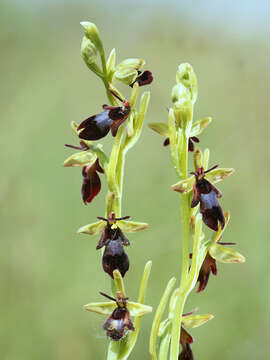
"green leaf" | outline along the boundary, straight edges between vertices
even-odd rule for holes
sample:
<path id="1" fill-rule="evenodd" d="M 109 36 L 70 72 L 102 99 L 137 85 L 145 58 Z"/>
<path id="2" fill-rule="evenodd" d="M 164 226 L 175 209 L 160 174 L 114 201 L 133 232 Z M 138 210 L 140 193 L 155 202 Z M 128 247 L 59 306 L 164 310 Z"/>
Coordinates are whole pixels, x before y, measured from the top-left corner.
<path id="1" fill-rule="evenodd" d="M 215 169 L 206 174 L 205 177 L 208 181 L 212 183 L 216 183 L 224 179 L 234 173 L 234 169 L 232 168 L 218 168 L 216 169 Z"/>
<path id="2" fill-rule="evenodd" d="M 152 360 L 157 360 L 156 350 L 156 346 L 157 338 L 158 333 L 161 320 L 171 292 L 175 284 L 176 280 L 176 278 L 172 278 L 168 283 L 166 288 L 161 299 L 157 309 L 155 315 L 153 322 L 151 331 L 149 349 L 150 355 Z"/>
<path id="3" fill-rule="evenodd" d="M 104 221 L 100 220 L 102 221 L 100 221 L 83 226 L 79 228 L 77 232 L 91 235 L 95 235 L 101 232 L 103 229 L 105 225 Z"/>
<path id="4" fill-rule="evenodd" d="M 84 152 L 75 153 L 69 157 L 64 161 L 64 167 L 71 167 L 88 165 L 88 164 L 96 162 L 97 156 L 90 151 L 82 151 Z"/>
<path id="5" fill-rule="evenodd" d="M 144 315 L 149 313 L 152 312 L 152 307 L 147 305 L 142 304 L 134 302 L 127 301 L 127 307 L 130 312 L 130 315 L 135 317 Z"/>
<path id="6" fill-rule="evenodd" d="M 212 257 L 218 261 L 224 263 L 241 263 L 245 262 L 245 257 L 238 252 L 232 249 L 220 244 L 214 243 L 216 244 L 211 245 L 209 252 Z"/>
<path id="7" fill-rule="evenodd" d="M 85 310 L 97 313 L 104 315 L 109 315 L 113 312 L 116 307 L 116 302 L 98 302 L 96 303 L 91 303 L 84 305 L 84 308 Z"/>
<path id="8" fill-rule="evenodd" d="M 212 119 L 211 117 L 207 117 L 202 119 L 201 119 L 193 123 L 192 126 L 190 134 L 190 137 L 199 135 L 200 134 L 201 134 L 204 129 L 211 123 Z"/>
<path id="9" fill-rule="evenodd" d="M 148 126 L 154 131 L 163 136 L 168 137 L 169 135 L 168 125 L 164 123 L 149 123 Z"/>
<path id="10" fill-rule="evenodd" d="M 195 177 L 193 176 L 186 179 L 182 180 L 171 186 L 172 190 L 179 192 L 183 194 L 185 194 L 189 192 L 193 189 L 193 186 L 195 182 Z"/>
<path id="11" fill-rule="evenodd" d="M 117 221 L 117 225 L 120 227 L 123 232 L 130 233 L 136 232 L 142 230 L 143 230 L 149 227 L 150 226 L 146 223 L 141 222 L 137 222 L 121 220 L 119 221 Z"/>
<path id="12" fill-rule="evenodd" d="M 201 315 L 192 315 L 184 316 L 182 319 L 182 325 L 186 327 L 193 328 L 198 327 L 204 324 L 208 321 L 214 318 L 214 316 L 210 314 L 203 314 Z"/>

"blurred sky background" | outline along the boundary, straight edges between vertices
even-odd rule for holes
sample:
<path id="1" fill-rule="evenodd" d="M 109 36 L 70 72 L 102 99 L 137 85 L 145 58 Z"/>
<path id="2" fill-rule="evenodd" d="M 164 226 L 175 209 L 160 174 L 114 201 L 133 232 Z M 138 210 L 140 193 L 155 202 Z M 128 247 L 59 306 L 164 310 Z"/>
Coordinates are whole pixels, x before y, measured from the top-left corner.
<path id="1" fill-rule="evenodd" d="M 238 250 L 248 258 L 246 264 L 218 265 L 218 276 L 210 278 L 208 288 L 199 295 L 192 293 L 186 305 L 186 312 L 198 305 L 200 313 L 214 313 L 215 319 L 202 327 L 191 331 L 195 339 L 193 347 L 195 359 L 270 359 L 269 332 L 270 307 L 269 268 L 269 139 L 270 29 L 269 25 L 270 7 L 269 1 L 145 1 L 90 1 L 1 0 L 0 5 L 0 60 L 1 164 L 0 191 L 1 205 L 0 300 L 0 359 L 5 360 L 55 359 L 60 360 L 87 360 L 105 359 L 108 341 L 102 329 L 104 317 L 83 311 L 82 304 L 101 300 L 99 291 L 109 292 L 110 280 L 101 270 L 100 255 L 95 249 L 99 236 L 76 235 L 76 229 L 104 214 L 106 187 L 103 181 L 102 193 L 89 205 L 85 207 L 80 197 L 81 178 L 80 169 L 63 169 L 62 162 L 72 152 L 62 144 L 76 142 L 69 125 L 73 119 L 78 122 L 100 111 L 100 106 L 106 101 L 102 84 L 86 67 L 80 56 L 80 44 L 83 32 L 78 22 L 88 20 L 96 23 L 102 36 L 107 54 L 115 46 L 118 62 L 127 57 L 143 57 L 156 78 L 151 87 L 151 102 L 141 140 L 128 154 L 124 187 L 123 215 L 131 215 L 133 220 L 149 222 L 149 229 L 129 237 L 132 245 L 127 249 L 132 266 L 125 278 L 127 293 L 132 300 L 137 297 L 140 278 L 145 262 L 152 258 L 153 264 L 146 303 L 156 308 L 169 277 L 180 275 L 180 254 L 179 198 L 169 187 L 178 180 L 172 168 L 168 149 L 162 147 L 162 138 L 147 127 L 147 122 L 167 121 L 167 109 L 179 62 L 190 62 L 198 75 L 199 93 L 194 119 L 212 115 L 214 123 L 200 136 L 202 148 L 209 147 L 211 151 L 210 164 L 236 168 L 236 173 L 217 186 L 223 192 L 222 207 L 231 211 L 231 223 L 224 236 L 224 241 L 236 241 Z M 153 317 L 153 313 L 144 317 L 138 341 L 130 359 L 148 359 L 148 338 Z M 109 137 L 104 141 L 108 149 L 113 139 Z"/>

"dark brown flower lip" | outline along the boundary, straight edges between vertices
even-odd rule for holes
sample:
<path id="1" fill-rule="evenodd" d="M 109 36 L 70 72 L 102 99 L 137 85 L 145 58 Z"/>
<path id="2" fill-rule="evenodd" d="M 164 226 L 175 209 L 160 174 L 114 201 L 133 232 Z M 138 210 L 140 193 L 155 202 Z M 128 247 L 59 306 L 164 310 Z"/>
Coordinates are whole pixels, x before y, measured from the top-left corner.
<path id="1" fill-rule="evenodd" d="M 225 225 L 225 219 L 223 211 L 219 204 L 218 200 L 222 195 L 220 191 L 212 184 L 207 180 L 205 178 L 205 174 L 214 169 L 219 165 L 216 165 L 205 172 L 203 167 L 198 168 L 195 172 L 191 172 L 195 177 L 195 183 L 193 187 L 193 198 L 191 204 L 192 209 L 200 203 L 200 211 L 202 215 L 203 222 L 211 229 L 218 232 L 218 224 L 220 223 L 222 229 Z"/>
<path id="2" fill-rule="evenodd" d="M 197 293 L 199 293 L 205 289 L 208 283 L 210 274 L 212 272 L 213 275 L 217 275 L 217 271 L 216 260 L 213 258 L 211 256 L 208 252 L 205 258 L 201 267 L 197 281 L 198 283 L 199 281 L 199 286 L 197 290 Z"/>
<path id="3" fill-rule="evenodd" d="M 150 70 L 146 70 L 142 72 L 138 70 L 138 75 L 136 79 L 133 83 L 128 86 L 133 87 L 136 82 L 137 82 L 139 86 L 143 86 L 151 84 L 154 78 L 152 72 Z"/>
<path id="4" fill-rule="evenodd" d="M 104 171 L 101 167 L 97 158 L 95 162 L 91 165 L 85 166 L 82 169 L 83 182 L 82 184 L 81 193 L 83 201 L 86 205 L 89 203 L 97 196 L 101 189 L 101 182 L 98 173 L 104 173 Z"/>

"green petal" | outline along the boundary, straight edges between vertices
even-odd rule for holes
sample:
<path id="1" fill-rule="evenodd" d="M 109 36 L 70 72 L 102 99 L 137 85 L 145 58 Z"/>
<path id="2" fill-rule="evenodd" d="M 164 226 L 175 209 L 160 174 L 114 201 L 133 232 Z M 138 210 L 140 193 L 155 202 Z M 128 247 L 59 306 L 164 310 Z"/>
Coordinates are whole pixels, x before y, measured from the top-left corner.
<path id="1" fill-rule="evenodd" d="M 199 135 L 207 126 L 208 125 L 211 123 L 212 119 L 211 117 L 208 117 L 201 119 L 193 123 L 192 128 L 190 133 L 190 137 Z"/>
<path id="2" fill-rule="evenodd" d="M 186 327 L 193 328 L 198 327 L 202 325 L 208 321 L 214 318 L 214 316 L 210 314 L 203 314 L 201 315 L 192 315 L 184 316 L 182 319 L 182 325 Z"/>
<path id="3" fill-rule="evenodd" d="M 186 179 L 182 180 L 175 184 L 170 187 L 173 189 L 173 190 L 184 194 L 190 192 L 193 188 L 194 183 L 195 181 L 195 177 L 193 176 Z"/>
<path id="4" fill-rule="evenodd" d="M 104 315 L 109 315 L 113 312 L 116 307 L 116 302 L 99 302 L 97 303 L 91 303 L 84 305 L 84 309 L 88 311 L 95 312 Z"/>
<path id="5" fill-rule="evenodd" d="M 232 168 L 218 168 L 216 169 L 215 169 L 206 174 L 205 177 L 208 181 L 212 183 L 216 183 L 224 179 L 234 173 L 234 169 Z"/>
<path id="6" fill-rule="evenodd" d="M 212 257 L 218 261 L 222 262 L 223 263 L 241 263 L 245 262 L 245 257 L 238 252 L 234 250 L 223 245 L 222 245 L 215 243 L 210 247 L 209 252 Z"/>
<path id="7" fill-rule="evenodd" d="M 154 131 L 163 136 L 167 137 L 169 136 L 168 129 L 168 125 L 164 123 L 149 123 L 148 126 Z"/>
<path id="8" fill-rule="evenodd" d="M 105 225 L 104 221 L 100 220 L 102 221 L 100 221 L 90 224 L 80 227 L 77 232 L 91 235 L 95 235 L 102 231 Z"/>
<path id="9" fill-rule="evenodd" d="M 96 161 L 97 157 L 96 155 L 89 151 L 85 151 L 77 153 L 76 153 L 67 158 L 64 162 L 64 167 L 68 167 L 81 166 L 87 165 Z"/>
<path id="10" fill-rule="evenodd" d="M 131 233 L 146 229 L 147 228 L 150 226 L 146 223 L 141 222 L 137 222 L 121 220 L 119 221 L 117 221 L 117 225 L 120 227 L 123 232 Z"/>
<path id="11" fill-rule="evenodd" d="M 129 310 L 130 314 L 130 315 L 135 317 L 144 315 L 149 313 L 152 312 L 152 307 L 147 305 L 142 304 L 134 302 L 127 301 L 127 309 Z"/>

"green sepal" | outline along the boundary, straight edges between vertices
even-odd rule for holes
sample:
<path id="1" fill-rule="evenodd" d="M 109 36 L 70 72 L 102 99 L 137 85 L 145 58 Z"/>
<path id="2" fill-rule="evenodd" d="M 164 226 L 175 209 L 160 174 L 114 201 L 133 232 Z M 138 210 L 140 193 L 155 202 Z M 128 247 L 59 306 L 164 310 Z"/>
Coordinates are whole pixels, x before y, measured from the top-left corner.
<path id="1" fill-rule="evenodd" d="M 111 51 L 109 56 L 108 57 L 106 64 L 107 73 L 110 74 L 108 73 L 113 72 L 115 71 L 115 67 L 116 53 L 115 49 L 114 47 Z"/>
<path id="2" fill-rule="evenodd" d="M 199 135 L 207 126 L 211 123 L 212 119 L 211 117 L 208 117 L 204 118 L 194 122 L 192 125 L 191 131 L 190 133 L 190 137 Z"/>
<path id="3" fill-rule="evenodd" d="M 176 75 L 176 82 L 182 84 L 188 89 L 189 93 L 190 99 L 193 103 L 193 105 L 196 101 L 198 92 L 198 87 L 197 78 L 192 66 L 188 63 L 183 63 L 178 66 L 178 69 Z"/>
<path id="4" fill-rule="evenodd" d="M 141 304 L 136 302 L 132 302 L 128 301 L 127 304 L 127 309 L 129 310 L 130 314 L 130 315 L 135 317 L 144 315 L 152 312 L 152 307 L 147 305 Z"/>
<path id="5" fill-rule="evenodd" d="M 195 177 L 193 176 L 186 179 L 182 180 L 171 186 L 172 190 L 179 192 L 183 194 L 185 194 L 189 192 L 193 189 L 193 186 L 195 182 Z"/>
<path id="6" fill-rule="evenodd" d="M 241 263 L 245 262 L 245 258 L 243 255 L 236 251 L 223 245 L 216 243 L 212 245 L 211 246 L 209 250 L 210 255 L 216 260 L 223 263 Z"/>
<path id="7" fill-rule="evenodd" d="M 182 325 L 189 328 L 195 328 L 200 326 L 204 324 L 210 320 L 214 318 L 215 317 L 211 314 L 203 314 L 201 315 L 193 315 L 183 316 L 182 319 Z"/>
<path id="8" fill-rule="evenodd" d="M 136 69 L 130 68 L 121 68 L 117 70 L 116 70 L 114 74 L 114 77 L 118 80 L 127 85 L 129 85 L 133 83 L 136 79 L 138 75 L 138 73 Z"/>
<path id="9" fill-rule="evenodd" d="M 204 169 L 208 169 L 208 165 L 210 156 L 210 151 L 207 147 L 204 151 L 203 156 L 203 165 Z"/>
<path id="10" fill-rule="evenodd" d="M 208 181 L 212 183 L 216 183 L 220 181 L 225 179 L 227 177 L 234 173 L 234 169 L 232 168 L 218 168 L 216 169 L 215 169 L 206 174 L 205 177 Z"/>
<path id="11" fill-rule="evenodd" d="M 138 58 L 129 58 L 124 60 L 116 66 L 116 71 L 126 68 L 127 69 L 133 69 L 140 70 L 143 66 L 145 63 L 146 62 L 142 59 Z"/>
<path id="12" fill-rule="evenodd" d="M 93 163 L 96 161 L 97 157 L 96 155 L 89 151 L 82 151 L 84 152 L 75 153 L 69 157 L 64 161 L 64 167 L 72 167 L 88 165 L 88 164 Z"/>
<path id="13" fill-rule="evenodd" d="M 187 100 L 180 103 L 175 103 L 173 108 L 177 126 L 182 128 L 187 138 L 190 137 L 190 133 L 192 124 L 193 112 L 193 105 L 191 101 Z"/>
<path id="14" fill-rule="evenodd" d="M 168 124 L 162 123 L 150 123 L 148 124 L 149 128 L 150 128 L 154 131 L 163 136 L 168 137 L 169 135 L 169 133 Z"/>
<path id="15" fill-rule="evenodd" d="M 104 315 L 109 315 L 113 312 L 116 307 L 116 302 L 99 302 L 95 303 L 90 303 L 83 306 L 85 310 L 93 312 Z M 152 307 L 147 305 L 137 303 L 128 301 L 127 304 L 127 308 L 129 311 L 131 316 L 137 317 L 138 316 L 142 316 L 151 312 L 152 312 Z"/>
<path id="16" fill-rule="evenodd" d="M 77 231 L 77 233 L 82 233 L 90 235 L 95 235 L 101 232 L 103 229 L 105 225 L 104 221 L 100 220 L 100 221 L 93 223 L 80 227 Z"/>
<path id="17" fill-rule="evenodd" d="M 119 226 L 123 232 L 130 233 L 136 232 L 142 230 L 143 230 L 149 227 L 148 223 L 130 221 L 120 220 L 121 221 L 117 221 L 117 226 Z"/>
<path id="18" fill-rule="evenodd" d="M 110 302 L 103 302 L 91 303 L 84 305 L 84 309 L 88 311 L 89 311 L 104 315 L 108 315 L 112 313 L 116 307 L 116 302 L 112 302 L 114 301 Z"/>
<path id="19" fill-rule="evenodd" d="M 199 167 L 200 169 L 203 165 L 203 155 L 199 147 L 197 147 L 194 152 L 193 155 L 194 166 L 195 172 Z"/>

